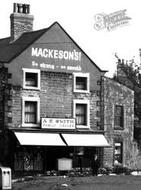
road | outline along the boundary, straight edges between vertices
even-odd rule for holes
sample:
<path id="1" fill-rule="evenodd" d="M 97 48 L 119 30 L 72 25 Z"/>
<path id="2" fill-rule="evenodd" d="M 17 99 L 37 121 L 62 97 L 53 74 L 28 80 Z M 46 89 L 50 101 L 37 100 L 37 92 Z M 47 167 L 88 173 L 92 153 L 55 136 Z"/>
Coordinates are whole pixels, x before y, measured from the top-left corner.
<path id="1" fill-rule="evenodd" d="M 44 177 L 36 178 L 32 180 L 20 182 L 13 183 L 12 186 L 13 187 L 12 190 L 140 190 L 141 188 L 141 176 L 100 176 L 98 177 L 65 177 L 67 178 L 61 177 Z"/>

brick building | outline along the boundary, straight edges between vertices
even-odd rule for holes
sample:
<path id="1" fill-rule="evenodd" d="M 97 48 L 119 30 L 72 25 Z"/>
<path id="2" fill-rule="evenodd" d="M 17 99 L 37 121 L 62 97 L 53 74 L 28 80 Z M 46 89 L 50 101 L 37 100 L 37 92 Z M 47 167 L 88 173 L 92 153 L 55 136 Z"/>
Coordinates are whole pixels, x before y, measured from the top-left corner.
<path id="1" fill-rule="evenodd" d="M 15 171 L 40 171 L 54 170 L 58 169 L 57 160 L 64 157 L 72 159 L 72 167 L 90 167 L 94 154 L 98 153 L 102 167 L 104 164 L 113 165 L 117 155 L 119 163 L 125 166 L 131 166 L 129 156 L 132 161 L 133 151 L 127 151 L 127 146 L 132 146 L 133 138 L 133 121 L 134 113 L 133 106 L 134 93 L 126 87 L 114 82 L 110 79 L 104 77 L 105 72 L 99 68 L 57 22 L 53 23 L 50 27 L 36 31 L 32 31 L 33 21 L 33 17 L 30 13 L 30 9 L 29 5 L 23 4 L 14 4 L 14 10 L 10 17 L 11 21 L 11 36 L 0 40 L 0 100 L 0 125 L 1 135 L 0 139 L 1 163 L 4 165 L 8 165 Z M 121 154 L 115 155 L 115 150 Z M 131 138 L 123 138 L 127 136 Z"/>

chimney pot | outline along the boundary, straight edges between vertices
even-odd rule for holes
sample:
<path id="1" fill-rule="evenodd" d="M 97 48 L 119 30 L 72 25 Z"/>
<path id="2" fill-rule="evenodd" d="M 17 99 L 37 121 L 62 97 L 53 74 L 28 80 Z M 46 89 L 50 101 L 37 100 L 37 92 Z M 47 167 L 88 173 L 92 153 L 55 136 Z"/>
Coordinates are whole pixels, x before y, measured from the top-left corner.
<path id="1" fill-rule="evenodd" d="M 14 3 L 13 10 L 14 13 L 17 13 L 17 3 Z"/>
<path id="2" fill-rule="evenodd" d="M 11 42 L 15 41 L 18 38 L 25 32 L 33 31 L 32 30 L 33 26 L 33 21 L 34 17 L 28 13 L 30 13 L 30 5 L 28 4 L 14 3 L 13 10 L 13 12 L 10 17 L 11 21 Z"/>
<path id="3" fill-rule="evenodd" d="M 18 13 L 23 13 L 23 5 L 18 3 L 17 5 L 18 7 Z"/>
<path id="4" fill-rule="evenodd" d="M 30 9 L 29 11 L 30 5 L 26 4 L 24 4 L 23 7 L 23 13 L 28 14 L 30 13 Z"/>
<path id="5" fill-rule="evenodd" d="M 30 6 L 31 5 L 27 4 L 26 5 L 27 14 L 31 13 L 30 12 Z"/>
<path id="6" fill-rule="evenodd" d="M 27 13 L 26 6 L 27 5 L 23 4 L 23 13 L 27 14 L 25 13 Z"/>

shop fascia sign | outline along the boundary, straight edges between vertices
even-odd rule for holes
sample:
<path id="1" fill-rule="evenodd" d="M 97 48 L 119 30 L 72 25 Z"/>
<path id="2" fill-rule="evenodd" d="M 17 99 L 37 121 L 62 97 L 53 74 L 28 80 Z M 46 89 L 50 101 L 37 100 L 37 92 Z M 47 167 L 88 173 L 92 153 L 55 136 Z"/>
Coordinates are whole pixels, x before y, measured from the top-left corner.
<path id="1" fill-rule="evenodd" d="M 68 60 L 77 61 L 81 61 L 81 52 L 79 52 L 74 49 L 73 51 L 61 50 L 52 49 L 44 48 L 32 47 L 31 52 L 32 57 L 50 58 L 55 59 L 61 59 Z"/>
<path id="2" fill-rule="evenodd" d="M 68 118 L 64 118 L 66 119 L 60 118 L 42 118 L 41 123 L 41 127 L 45 129 L 75 129 L 75 119 L 71 118 L 72 119 Z"/>

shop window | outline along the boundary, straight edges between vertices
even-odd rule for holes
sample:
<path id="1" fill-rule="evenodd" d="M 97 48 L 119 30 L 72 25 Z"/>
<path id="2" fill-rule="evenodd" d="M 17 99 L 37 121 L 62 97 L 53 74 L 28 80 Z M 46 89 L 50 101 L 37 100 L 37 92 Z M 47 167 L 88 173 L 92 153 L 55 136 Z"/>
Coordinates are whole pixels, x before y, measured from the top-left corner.
<path id="1" fill-rule="evenodd" d="M 30 89 L 40 89 L 40 70 L 34 69 L 23 69 L 23 88 Z"/>
<path id="2" fill-rule="evenodd" d="M 122 142 L 116 142 L 114 145 L 114 165 L 121 165 L 122 164 L 122 160 L 123 146 Z"/>
<path id="3" fill-rule="evenodd" d="M 76 127 L 79 128 L 84 128 L 89 127 L 89 101 L 87 100 L 74 100 L 74 110 L 73 108 L 74 112 L 74 118 L 76 118 Z"/>
<path id="4" fill-rule="evenodd" d="M 123 129 L 124 125 L 124 111 L 123 106 L 116 105 L 115 107 L 114 118 L 114 128 L 117 129 Z"/>
<path id="5" fill-rule="evenodd" d="M 87 73 L 74 73 L 74 92 L 76 92 L 89 93 L 89 74 Z"/>
<path id="6" fill-rule="evenodd" d="M 24 163 L 23 167 L 24 165 L 24 169 L 25 171 L 29 171 L 33 170 L 33 159 L 31 154 L 29 153 L 24 153 L 23 161 Z"/>
<path id="7" fill-rule="evenodd" d="M 23 98 L 22 109 L 22 126 L 27 127 L 33 127 L 38 125 L 40 117 L 39 112 L 40 112 L 39 103 L 39 98 L 31 97 L 33 98 L 25 97 Z"/>
<path id="8" fill-rule="evenodd" d="M 17 171 L 42 171 L 43 169 L 42 154 L 40 150 L 30 149 L 31 150 L 23 151 L 19 151 L 15 153 L 14 158 L 14 170 Z"/>

